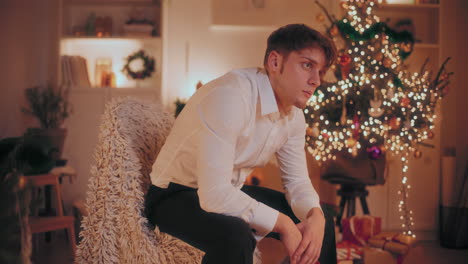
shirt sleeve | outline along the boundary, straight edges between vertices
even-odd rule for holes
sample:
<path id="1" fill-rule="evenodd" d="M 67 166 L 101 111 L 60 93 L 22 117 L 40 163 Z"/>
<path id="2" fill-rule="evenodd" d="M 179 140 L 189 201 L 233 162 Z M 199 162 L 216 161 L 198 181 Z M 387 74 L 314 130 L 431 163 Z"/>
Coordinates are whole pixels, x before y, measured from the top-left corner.
<path id="1" fill-rule="evenodd" d="M 287 141 L 277 152 L 276 154 L 280 169 L 281 178 L 286 192 L 286 197 L 294 213 L 301 221 L 305 220 L 309 211 L 313 208 L 317 207 L 321 209 L 319 201 L 319 197 L 311 182 L 308 172 L 305 151 L 305 119 L 302 111 L 299 110 L 294 113 L 294 117 L 290 122 L 290 129 Z"/>
<path id="2" fill-rule="evenodd" d="M 256 236 L 263 236 L 267 234 L 273 229 L 279 213 L 274 209 L 252 198 L 231 184 L 234 165 L 236 143 L 238 136 L 248 124 L 252 106 L 248 105 L 247 95 L 241 93 L 242 85 L 251 85 L 248 81 L 236 76 L 236 80 L 232 80 L 226 84 L 215 84 L 220 85 L 203 98 L 197 109 L 202 127 L 198 133 L 199 145 L 197 157 L 198 193 L 201 207 L 206 211 L 238 217 L 246 221 L 255 232 Z"/>

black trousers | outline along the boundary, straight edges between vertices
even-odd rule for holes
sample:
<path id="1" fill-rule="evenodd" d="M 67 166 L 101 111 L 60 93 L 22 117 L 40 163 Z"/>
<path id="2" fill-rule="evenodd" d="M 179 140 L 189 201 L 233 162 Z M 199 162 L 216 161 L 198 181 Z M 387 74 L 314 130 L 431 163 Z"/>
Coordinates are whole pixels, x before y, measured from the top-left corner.
<path id="1" fill-rule="evenodd" d="M 154 226 L 158 226 L 161 231 L 176 237 L 205 252 L 202 264 L 253 264 L 253 254 L 256 244 L 251 228 L 245 221 L 237 217 L 207 212 L 200 207 L 197 190 L 186 186 L 170 183 L 167 189 L 163 189 L 152 185 L 149 190 L 145 199 L 145 213 L 150 223 Z M 296 223 L 300 222 L 294 215 L 283 193 L 258 186 L 244 186 L 241 190 L 253 198 L 289 216 Z M 324 209 L 326 224 L 323 244 L 319 260 L 320 264 L 333 264 L 337 263 L 333 217 L 327 214 Z M 279 238 L 278 233 L 271 232 L 267 237 Z"/>

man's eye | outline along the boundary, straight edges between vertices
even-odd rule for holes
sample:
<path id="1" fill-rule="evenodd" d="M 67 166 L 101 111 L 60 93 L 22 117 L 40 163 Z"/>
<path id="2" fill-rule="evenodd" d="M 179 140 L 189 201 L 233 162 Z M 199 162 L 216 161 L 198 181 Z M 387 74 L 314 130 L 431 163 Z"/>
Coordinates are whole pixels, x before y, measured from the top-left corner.
<path id="1" fill-rule="evenodd" d="M 303 64 L 304 68 L 309 69 L 313 68 L 312 67 L 312 64 L 310 63 L 305 63 Z"/>

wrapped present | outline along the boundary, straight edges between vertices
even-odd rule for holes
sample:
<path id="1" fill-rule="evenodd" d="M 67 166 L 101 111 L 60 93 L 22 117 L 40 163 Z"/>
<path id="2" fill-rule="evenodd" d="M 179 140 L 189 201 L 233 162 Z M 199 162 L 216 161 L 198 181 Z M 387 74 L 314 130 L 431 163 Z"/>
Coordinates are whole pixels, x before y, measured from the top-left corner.
<path id="1" fill-rule="evenodd" d="M 400 255 L 396 254 L 377 248 L 367 247 L 363 248 L 363 264 L 408 264 L 421 263 L 421 260 L 424 254 L 424 249 L 420 246 L 416 246 L 410 250 L 406 255 Z"/>
<path id="2" fill-rule="evenodd" d="M 354 263 L 353 262 L 354 260 L 361 259 L 362 257 L 362 247 L 359 246 L 348 241 L 344 241 L 337 243 L 336 247 L 337 249 L 337 256 L 338 264 Z"/>
<path id="3" fill-rule="evenodd" d="M 366 246 L 368 238 L 375 236 L 381 232 L 381 219 L 382 218 L 368 215 L 361 216 L 353 216 L 342 220 L 343 241 L 348 241 L 357 245 L 362 246 Z"/>
<path id="4" fill-rule="evenodd" d="M 406 255 L 411 247 L 415 241 L 414 237 L 394 232 L 382 232 L 375 236 L 374 236 L 368 240 L 369 245 L 378 248 L 397 254 L 402 255 Z"/>

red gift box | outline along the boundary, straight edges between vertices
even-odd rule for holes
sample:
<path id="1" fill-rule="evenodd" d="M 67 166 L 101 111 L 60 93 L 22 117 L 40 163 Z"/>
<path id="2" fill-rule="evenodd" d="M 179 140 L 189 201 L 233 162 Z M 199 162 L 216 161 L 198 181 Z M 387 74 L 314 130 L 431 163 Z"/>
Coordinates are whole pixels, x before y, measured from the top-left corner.
<path id="1" fill-rule="evenodd" d="M 362 257 L 362 247 L 356 245 L 348 241 L 343 241 L 336 244 L 337 252 L 337 259 L 339 264 L 343 264 L 353 260 L 354 259 L 361 259 Z"/>
<path id="2" fill-rule="evenodd" d="M 368 239 L 372 237 L 381 232 L 381 217 L 369 216 L 368 214 L 363 216 L 353 216 L 349 218 L 342 219 L 343 241 L 348 241 L 357 245 L 362 246 L 366 246 Z"/>

